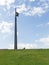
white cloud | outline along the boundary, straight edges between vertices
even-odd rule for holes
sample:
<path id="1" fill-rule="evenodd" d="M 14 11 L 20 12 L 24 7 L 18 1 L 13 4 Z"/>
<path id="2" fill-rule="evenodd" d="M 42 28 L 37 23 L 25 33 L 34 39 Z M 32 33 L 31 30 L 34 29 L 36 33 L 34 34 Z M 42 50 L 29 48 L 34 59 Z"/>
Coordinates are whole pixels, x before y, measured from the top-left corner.
<path id="1" fill-rule="evenodd" d="M 32 6 L 31 5 L 27 5 L 24 3 L 23 3 L 19 5 L 17 5 L 17 11 L 20 13 L 22 13 L 28 16 L 28 15 L 31 16 L 37 15 L 40 16 L 47 12 L 49 8 L 49 2 L 46 2 L 49 0 L 45 1 L 47 0 L 39 0 L 37 4 Z M 28 0 L 28 1 L 32 2 L 36 2 L 36 0 Z M 38 5 L 37 7 L 35 6 Z M 39 6 L 38 4 L 39 2 Z M 25 1 L 26 1 L 26 0 L 25 0 Z"/>
<path id="2" fill-rule="evenodd" d="M 34 2 L 36 0 L 29 0 L 30 2 Z"/>
<path id="3" fill-rule="evenodd" d="M 13 23 L 9 23 L 9 22 L 2 21 L 0 24 L 0 32 L 3 33 L 11 33 L 12 30 L 11 29 L 13 25 Z"/>
<path id="4" fill-rule="evenodd" d="M 45 13 L 47 11 L 45 10 L 41 7 L 37 7 L 33 6 L 35 7 L 26 6 L 25 4 L 20 4 L 22 5 L 17 6 L 17 10 L 19 13 L 23 13 L 23 14 L 31 16 L 38 15 L 39 16 Z"/>
<path id="5" fill-rule="evenodd" d="M 7 0 L 7 4 L 8 2 L 10 4 L 15 2 L 15 0 Z"/>
<path id="6" fill-rule="evenodd" d="M 40 0 L 39 4 L 40 3 L 43 3 L 41 4 L 42 8 L 44 8 L 46 10 L 48 10 L 49 8 L 49 0 Z"/>
<path id="7" fill-rule="evenodd" d="M 8 10 L 11 6 L 11 4 L 15 2 L 15 0 L 0 0 L 0 5 L 2 6 L 6 6 Z"/>
<path id="8" fill-rule="evenodd" d="M 41 2 L 45 2 L 45 0 L 40 0 Z"/>
<path id="9" fill-rule="evenodd" d="M 6 0 L 0 0 L 0 5 L 5 5 Z"/>
<path id="10" fill-rule="evenodd" d="M 40 0 L 40 2 L 46 3 L 47 1 L 49 4 L 49 0 Z"/>
<path id="11" fill-rule="evenodd" d="M 37 48 L 37 44 L 33 44 L 27 43 L 18 43 L 18 49 L 24 49 L 22 48 L 29 49 L 36 49 Z M 14 44 L 9 44 L 8 50 L 9 49 L 14 49 Z"/>
<path id="12" fill-rule="evenodd" d="M 7 0 L 6 3 L 7 9 L 10 9 L 11 5 L 11 4 L 15 2 L 15 0 Z"/>
<path id="13" fill-rule="evenodd" d="M 14 44 L 9 44 L 8 49 L 14 49 Z"/>
<path id="14" fill-rule="evenodd" d="M 19 35 L 19 32 L 17 32 L 17 35 Z"/>
<path id="15" fill-rule="evenodd" d="M 48 26 L 49 24 L 49 22 L 48 22 L 44 25 Z"/>
<path id="16" fill-rule="evenodd" d="M 49 21 L 47 24 L 49 25 Z"/>
<path id="17" fill-rule="evenodd" d="M 17 6 L 17 10 L 20 14 L 21 13 L 25 11 L 27 11 L 26 5 L 24 4 Z"/>
<path id="18" fill-rule="evenodd" d="M 0 12 L 0 17 L 2 15 Z"/>
<path id="19" fill-rule="evenodd" d="M 23 49 L 23 48 L 28 49 L 32 49 L 35 48 L 33 49 L 37 48 L 37 45 L 35 44 L 25 43 L 27 44 L 23 43 L 19 43 L 21 44 L 18 44 L 18 49 Z"/>
<path id="20" fill-rule="evenodd" d="M 10 4 L 15 2 L 15 0 L 0 0 L 0 5 L 7 5 L 5 4 L 9 5 L 10 5 Z"/>
<path id="21" fill-rule="evenodd" d="M 46 25 L 44 26 L 49 26 L 49 22 L 48 22 L 44 24 Z"/>
<path id="22" fill-rule="evenodd" d="M 45 7 L 45 9 L 48 9 L 49 8 L 49 4 L 45 3 L 43 4 Z"/>
<path id="23" fill-rule="evenodd" d="M 44 37 L 46 38 L 41 38 L 37 40 L 34 41 L 37 42 L 38 42 L 40 46 L 40 44 L 42 44 L 41 48 L 49 48 L 49 37 Z"/>
<path id="24" fill-rule="evenodd" d="M 39 39 L 40 42 L 45 43 L 49 43 L 49 37 L 45 38 L 43 38 Z"/>
<path id="25" fill-rule="evenodd" d="M 28 43 L 18 43 L 17 45 L 19 50 L 20 49 L 25 49 L 23 48 L 28 49 L 45 49 L 49 48 L 49 37 L 44 37 L 46 38 L 41 38 L 37 40 L 36 39 L 34 44 Z M 13 44 L 9 44 L 8 49 L 14 49 L 14 42 Z"/>
<path id="26" fill-rule="evenodd" d="M 30 8 L 28 8 L 27 12 L 23 13 L 26 15 L 32 16 L 36 15 L 40 16 L 45 13 L 45 10 L 41 7 L 34 7 L 32 8 L 28 9 Z"/>
<path id="27" fill-rule="evenodd" d="M 25 3 L 26 2 L 26 0 L 24 0 L 24 2 L 22 0 L 18 2 L 18 5 L 15 5 L 13 4 L 13 5 L 10 5 L 15 2 L 15 0 L 0 0 L 0 5 L 5 5 L 9 11 L 10 7 L 13 7 L 14 8 L 16 7 L 18 12 L 27 15 L 27 16 L 34 16 L 34 15 L 38 15 L 39 16 L 43 15 L 44 13 L 46 13 L 48 10 L 49 9 L 49 3 L 48 2 L 46 2 L 46 0 L 39 0 L 38 2 L 39 2 L 39 4 L 42 4 L 36 7 L 36 5 L 38 5 L 37 3 L 36 5 L 32 6 L 31 5 L 28 5 Z M 31 3 L 31 2 L 36 2 L 36 0 L 28 0 Z M 21 4 L 19 4 L 20 2 L 22 2 Z M 5 8 L 4 10 L 6 10 Z M 47 0 L 48 1 L 48 0 Z"/>
<path id="28" fill-rule="evenodd" d="M 47 38 L 41 38 L 35 41 L 36 43 L 33 44 L 29 43 L 18 43 L 17 45 L 19 50 L 20 49 L 25 49 L 23 48 L 28 49 L 45 49 L 49 48 L 49 37 L 45 37 Z M 14 49 L 14 42 L 13 44 L 9 44 L 8 47 L 8 49 Z M 37 45 L 37 43 L 38 43 L 38 44 Z"/>
<path id="29" fill-rule="evenodd" d="M 35 14 L 40 15 L 46 12 L 40 7 L 33 7 L 32 14 L 33 15 L 37 15 Z"/>

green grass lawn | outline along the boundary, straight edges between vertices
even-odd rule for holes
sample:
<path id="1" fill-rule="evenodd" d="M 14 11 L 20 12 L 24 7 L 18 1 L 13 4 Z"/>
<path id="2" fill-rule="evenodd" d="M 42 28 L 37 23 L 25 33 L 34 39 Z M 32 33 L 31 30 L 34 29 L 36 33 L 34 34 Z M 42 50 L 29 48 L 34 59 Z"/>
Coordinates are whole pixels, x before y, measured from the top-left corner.
<path id="1" fill-rule="evenodd" d="M 0 65 L 49 65 L 49 49 L 44 49 L 46 50 L 42 49 L 44 50 L 40 49 L 36 50 L 37 49 L 33 50 L 0 50 Z"/>

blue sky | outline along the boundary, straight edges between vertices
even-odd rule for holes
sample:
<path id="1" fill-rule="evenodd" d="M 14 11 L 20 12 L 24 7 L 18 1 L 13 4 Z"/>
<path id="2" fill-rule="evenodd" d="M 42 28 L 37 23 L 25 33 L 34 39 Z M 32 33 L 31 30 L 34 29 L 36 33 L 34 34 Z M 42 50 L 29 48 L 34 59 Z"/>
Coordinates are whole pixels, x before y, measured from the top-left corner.
<path id="1" fill-rule="evenodd" d="M 26 49 L 30 49 L 45 48 L 49 48 L 49 0 L 0 0 L 0 49 L 5 48 L 9 49 L 13 49 L 14 47 L 14 23 L 15 19 L 14 21 L 15 12 L 15 8 L 17 8 L 17 12 L 19 12 L 19 16 L 17 18 L 17 33 L 18 45 L 18 49 L 21 49 L 25 47 Z"/>

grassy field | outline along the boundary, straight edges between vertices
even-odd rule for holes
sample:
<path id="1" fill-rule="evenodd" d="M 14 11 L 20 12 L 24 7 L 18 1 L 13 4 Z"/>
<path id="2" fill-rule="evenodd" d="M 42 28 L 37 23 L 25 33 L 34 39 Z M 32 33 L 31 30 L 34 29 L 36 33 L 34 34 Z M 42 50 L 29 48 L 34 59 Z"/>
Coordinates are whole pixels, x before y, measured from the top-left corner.
<path id="1" fill-rule="evenodd" d="M 0 65 L 49 65 L 49 49 L 44 49 L 46 50 L 42 49 L 44 50 L 40 49 L 38 50 L 0 50 Z"/>

